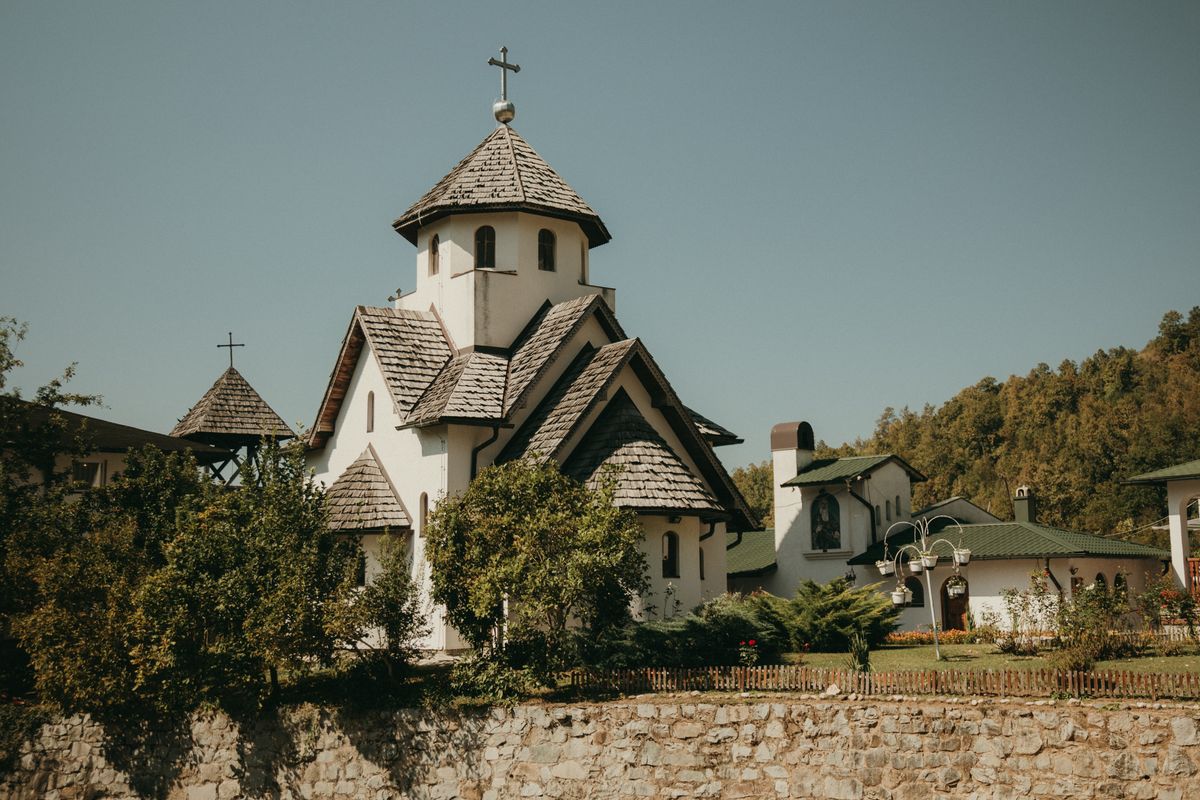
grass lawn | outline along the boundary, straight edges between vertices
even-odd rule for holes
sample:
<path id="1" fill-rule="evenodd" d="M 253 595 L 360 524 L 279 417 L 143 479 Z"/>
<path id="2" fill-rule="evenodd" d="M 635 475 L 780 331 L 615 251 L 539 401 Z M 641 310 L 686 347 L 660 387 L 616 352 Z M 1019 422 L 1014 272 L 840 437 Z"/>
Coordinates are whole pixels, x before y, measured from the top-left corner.
<path id="1" fill-rule="evenodd" d="M 873 670 L 882 672 L 891 671 L 943 669 L 985 670 L 990 669 L 1033 669 L 1050 668 L 1043 656 L 1017 656 L 1000 653 L 993 644 L 954 644 L 941 646 L 942 661 L 935 660 L 933 645 L 886 645 L 871 652 L 871 663 Z M 1138 658 L 1122 659 L 1098 662 L 1096 670 L 1125 670 L 1143 672 L 1183 673 L 1200 671 L 1200 657 L 1193 648 L 1188 655 L 1166 656 L 1150 655 Z M 847 653 L 808 653 L 799 660 L 805 665 L 813 667 L 839 669 L 847 667 Z M 797 656 L 793 655 L 788 661 L 794 664 Z"/>

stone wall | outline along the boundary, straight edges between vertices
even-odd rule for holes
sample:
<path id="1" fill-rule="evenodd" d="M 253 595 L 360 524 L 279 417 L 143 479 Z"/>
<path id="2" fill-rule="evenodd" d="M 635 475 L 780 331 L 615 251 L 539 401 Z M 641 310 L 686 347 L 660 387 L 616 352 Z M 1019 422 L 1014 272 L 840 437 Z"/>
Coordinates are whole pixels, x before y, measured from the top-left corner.
<path id="1" fill-rule="evenodd" d="M 109 736 L 98 723 L 77 716 L 46 725 L 22 753 L 14 771 L 0 780 L 0 798 L 166 797 L 187 800 L 224 800 L 241 797 L 300 798 L 556 798 L 675 797 L 888 799 L 1120 798 L 1178 800 L 1200 797 L 1200 704 L 1090 704 L 1077 701 L 968 701 L 948 699 L 863 699 L 785 696 L 713 698 L 683 695 L 587 705 L 530 705 L 504 710 L 436 714 L 416 711 L 357 713 L 302 708 L 239 722 L 221 714 L 200 714 L 184 726 L 156 730 L 139 738 L 119 730 Z"/>

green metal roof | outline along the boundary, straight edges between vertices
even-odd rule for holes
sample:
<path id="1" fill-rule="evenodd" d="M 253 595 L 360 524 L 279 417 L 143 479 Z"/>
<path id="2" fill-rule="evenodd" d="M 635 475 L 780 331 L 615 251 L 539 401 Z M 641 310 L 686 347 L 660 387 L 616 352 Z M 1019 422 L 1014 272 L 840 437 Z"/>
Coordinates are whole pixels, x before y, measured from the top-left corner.
<path id="1" fill-rule="evenodd" d="M 759 530 L 741 533 L 741 542 L 733 546 L 738 541 L 739 533 L 726 533 L 727 559 L 727 576 L 732 577 L 760 575 L 773 570 L 776 566 L 774 529 Z"/>
<path id="2" fill-rule="evenodd" d="M 1180 480 L 1200 478 L 1200 459 L 1133 476 L 1124 480 L 1123 484 L 1155 484 L 1164 483 L 1171 480 Z"/>
<path id="3" fill-rule="evenodd" d="M 916 481 L 923 481 L 927 479 L 901 458 L 891 453 L 882 455 L 816 459 L 799 472 L 797 476 L 783 483 L 782 486 L 809 486 L 840 483 L 871 471 L 890 461 L 896 462 Z"/>
<path id="4" fill-rule="evenodd" d="M 1168 551 L 1146 545 L 1033 523 L 1005 522 L 998 523 L 961 525 L 961 535 L 958 527 L 951 525 L 929 537 L 930 541 L 943 539 L 956 546 L 960 544 L 971 551 L 971 561 L 1021 558 L 1095 557 L 1100 558 L 1150 558 L 1165 560 L 1171 558 Z M 883 557 L 884 544 L 880 541 L 847 562 L 852 565 L 870 565 Z M 894 555 L 898 546 L 913 543 L 916 537 L 912 529 L 907 529 L 888 538 L 889 552 Z M 935 551 L 948 560 L 949 551 L 943 546 Z"/>

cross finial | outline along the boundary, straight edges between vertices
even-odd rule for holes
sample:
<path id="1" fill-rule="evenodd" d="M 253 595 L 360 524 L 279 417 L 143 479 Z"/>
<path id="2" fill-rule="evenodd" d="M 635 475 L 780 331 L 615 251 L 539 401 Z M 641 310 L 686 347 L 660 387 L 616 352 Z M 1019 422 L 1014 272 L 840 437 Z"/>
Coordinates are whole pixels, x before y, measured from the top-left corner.
<path id="1" fill-rule="evenodd" d="M 232 337 L 232 333 L 228 331 L 228 344 L 220 344 L 216 346 L 219 348 L 229 348 L 230 368 L 233 368 L 233 347 L 244 347 L 245 343 L 233 343 Z"/>
<path id="2" fill-rule="evenodd" d="M 501 60 L 490 58 L 487 64 L 501 68 L 501 98 L 493 106 L 493 112 L 497 120 L 504 124 L 508 124 L 515 116 L 515 106 L 507 98 L 507 75 L 510 70 L 514 73 L 520 72 L 520 66 L 507 62 L 507 47 L 500 47 Z"/>

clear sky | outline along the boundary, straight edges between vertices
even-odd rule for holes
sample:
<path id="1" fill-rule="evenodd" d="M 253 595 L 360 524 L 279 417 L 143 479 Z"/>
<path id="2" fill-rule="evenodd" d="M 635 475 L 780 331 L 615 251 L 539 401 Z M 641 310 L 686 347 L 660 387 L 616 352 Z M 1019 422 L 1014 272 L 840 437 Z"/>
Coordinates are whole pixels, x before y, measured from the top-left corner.
<path id="1" fill-rule="evenodd" d="M 686 403 L 746 437 L 746 444 L 718 451 L 730 467 L 768 457 L 767 433 L 774 422 L 805 418 L 831 444 L 870 433 L 883 407 L 937 403 L 987 374 L 1002 378 L 1116 345 L 1143 346 L 1165 311 L 1200 305 L 1200 2 L 1153 2 L 486 3 L 0 2 L 0 312 L 31 323 L 17 383 L 29 391 L 70 361 L 80 362 L 75 388 L 104 394 L 110 420 L 168 431 L 226 367 L 225 331 L 242 341 L 237 367 L 286 420 L 311 424 L 353 308 L 415 285 L 414 250 L 389 224 L 490 131 L 499 77 L 485 62 L 504 44 L 523 70 L 510 81 L 516 128 L 600 214 L 615 238 L 592 253 L 592 278 L 617 289 L 617 313 L 628 332 L 645 340 Z"/>

